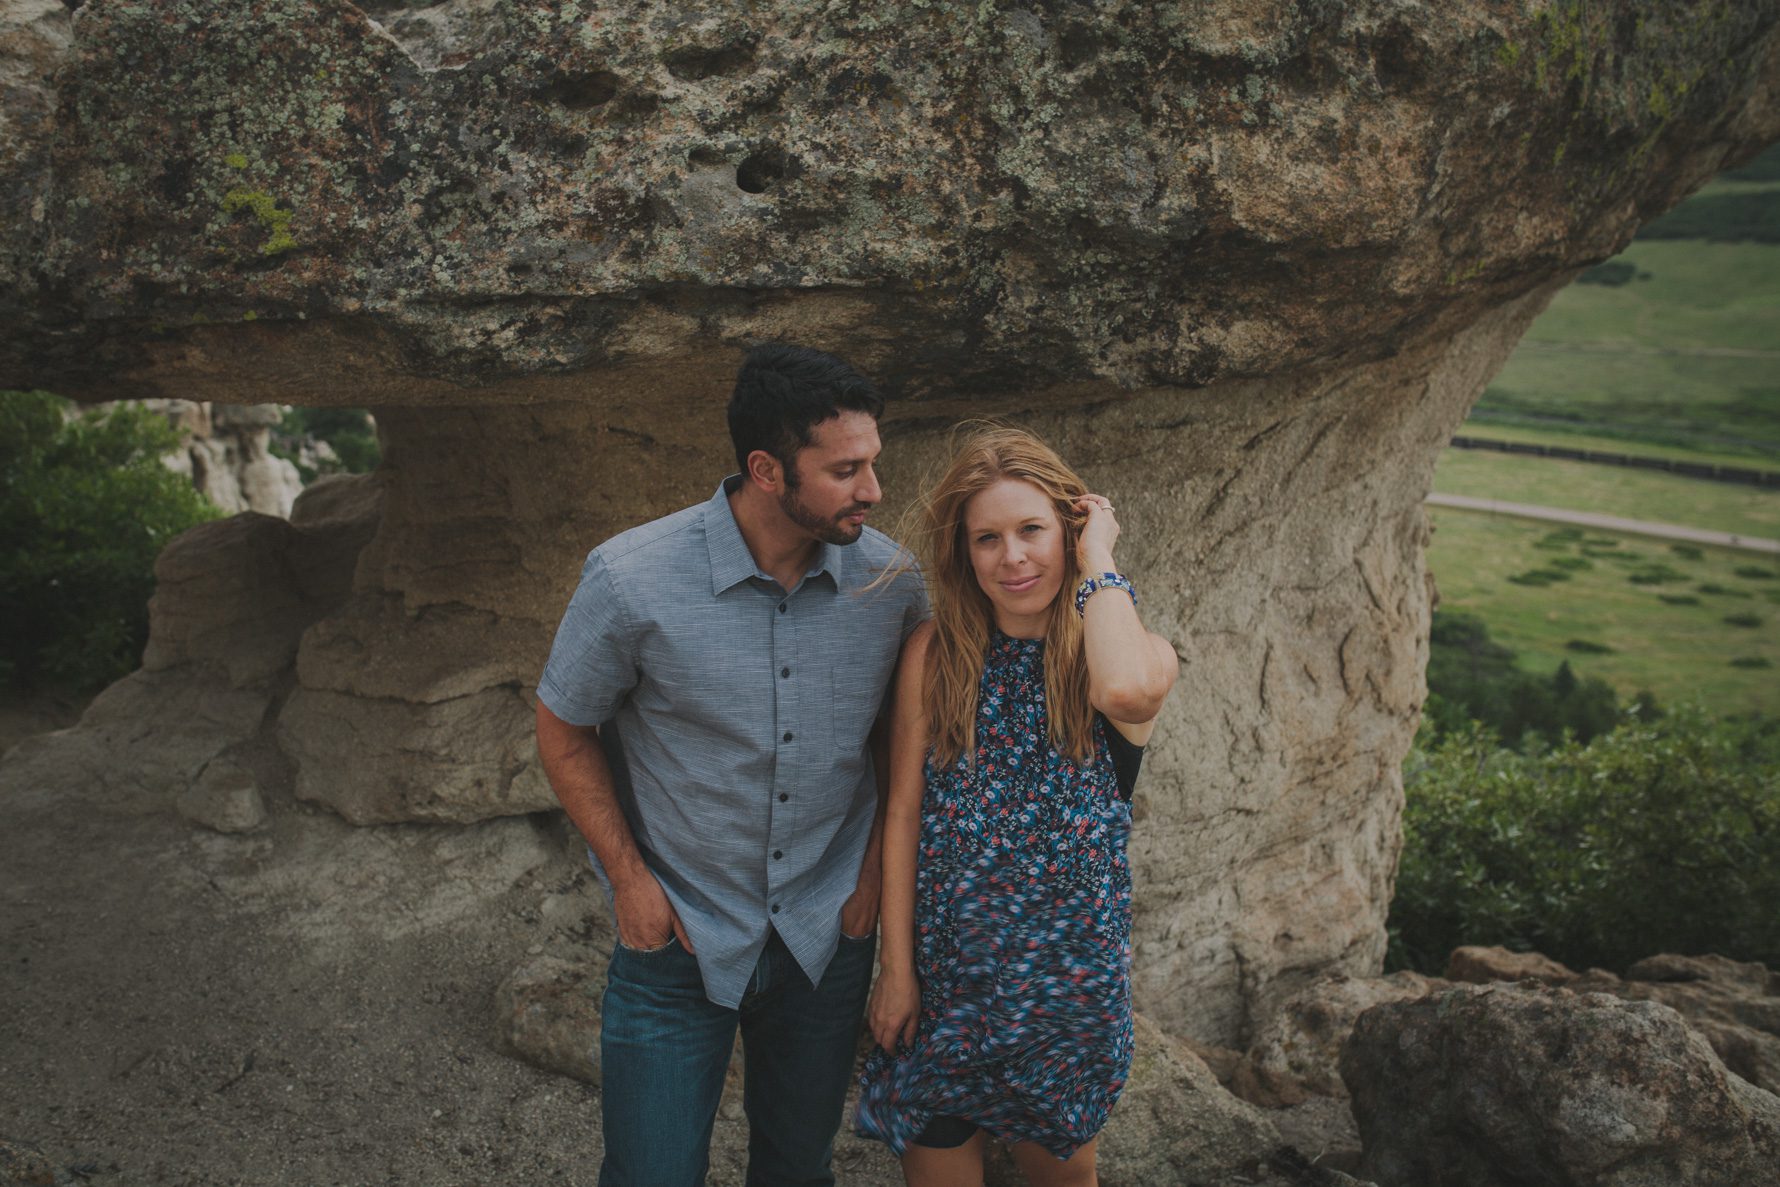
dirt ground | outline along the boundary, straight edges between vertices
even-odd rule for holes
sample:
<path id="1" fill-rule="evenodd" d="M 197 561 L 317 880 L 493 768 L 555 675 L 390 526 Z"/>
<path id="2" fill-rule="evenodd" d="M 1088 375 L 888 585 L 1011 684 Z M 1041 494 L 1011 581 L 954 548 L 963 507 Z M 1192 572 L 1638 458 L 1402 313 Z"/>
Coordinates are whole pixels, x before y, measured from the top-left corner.
<path id="1" fill-rule="evenodd" d="M 13 706 L 0 778 L 0 1187 L 22 1182 L 133 1187 L 593 1184 L 601 1155 L 598 1088 L 524 1063 L 501 1049 L 495 990 L 515 968 L 541 955 L 592 965 L 611 948 L 611 927 L 578 838 L 559 812 L 466 825 L 353 827 L 326 810 L 294 799 L 289 766 L 269 740 L 231 757 L 254 772 L 271 821 L 250 834 L 220 835 L 178 816 L 169 791 L 106 792 L 104 786 L 141 786 L 137 778 L 106 779 L 108 756 L 77 731 L 31 733 L 67 725 L 74 708 Z M 1273 1114 L 1287 1140 L 1313 1157 L 1358 1146 L 1350 1115 L 1337 1103 Z M 894 1187 L 903 1179 L 887 1149 L 842 1130 L 834 1162 L 841 1187 Z M 726 1092 L 714 1133 L 708 1187 L 741 1187 L 747 1132 L 735 1093 Z M 1323 1181 L 1256 1168 L 1230 1184 Z"/>
<path id="2" fill-rule="evenodd" d="M 129 802 L 92 790 L 24 785 L 0 766 L 0 836 L 7 838 L 0 878 L 0 1139 L 44 1155 L 60 1184 L 147 1185 L 592 1183 L 600 1155 L 597 1089 L 523 1064 L 499 1051 L 492 1002 L 496 985 L 530 954 L 575 956 L 609 940 L 601 904 L 566 824 L 554 813 L 475 826 L 355 827 L 289 796 L 275 762 L 259 757 L 272 825 L 250 836 L 222 836 L 188 824 L 159 802 Z M 902 1182 L 885 1150 L 843 1133 L 836 1155 L 841 1183 L 875 1186 Z M 727 1107 L 715 1135 L 711 1184 L 741 1183 L 746 1124 Z"/>

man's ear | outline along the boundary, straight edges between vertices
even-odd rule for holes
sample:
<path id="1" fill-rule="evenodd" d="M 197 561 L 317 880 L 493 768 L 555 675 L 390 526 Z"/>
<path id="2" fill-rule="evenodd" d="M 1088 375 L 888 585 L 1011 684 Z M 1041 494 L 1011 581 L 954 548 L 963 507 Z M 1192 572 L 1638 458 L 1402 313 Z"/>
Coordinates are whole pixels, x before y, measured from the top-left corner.
<path id="1" fill-rule="evenodd" d="M 784 468 L 781 462 L 772 454 L 764 450 L 755 450 L 748 455 L 746 477 L 757 486 L 769 493 L 777 493 L 784 487 Z"/>

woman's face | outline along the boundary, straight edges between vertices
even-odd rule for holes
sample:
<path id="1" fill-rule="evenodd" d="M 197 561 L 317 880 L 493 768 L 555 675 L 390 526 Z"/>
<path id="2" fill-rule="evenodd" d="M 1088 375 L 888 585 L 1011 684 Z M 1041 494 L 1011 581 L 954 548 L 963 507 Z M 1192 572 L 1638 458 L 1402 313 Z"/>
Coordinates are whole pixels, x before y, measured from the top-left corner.
<path id="1" fill-rule="evenodd" d="M 974 576 L 991 603 L 997 626 L 1007 635 L 1028 639 L 1044 635 L 1052 604 L 1065 577 L 1065 531 L 1051 499 L 1033 485 L 1020 479 L 1003 478 L 970 498 L 963 508 L 965 539 Z"/>

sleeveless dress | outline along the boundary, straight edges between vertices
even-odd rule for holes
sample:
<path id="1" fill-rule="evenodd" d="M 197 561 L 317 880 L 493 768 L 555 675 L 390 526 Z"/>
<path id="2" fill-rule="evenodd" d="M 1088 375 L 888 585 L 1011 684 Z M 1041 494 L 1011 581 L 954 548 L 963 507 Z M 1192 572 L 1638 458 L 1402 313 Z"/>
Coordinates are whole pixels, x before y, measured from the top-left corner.
<path id="1" fill-rule="evenodd" d="M 899 1155 L 934 1117 L 954 1117 L 976 1124 L 1006 1142 L 1034 1141 L 1062 1159 L 1099 1133 L 1128 1076 L 1133 1046 L 1129 985 L 1130 875 L 1126 852 L 1131 806 L 1121 795 L 1102 720 L 1097 719 L 1095 755 L 1084 767 L 1048 744 L 1042 642 L 994 633 L 980 681 L 975 760 L 939 767 L 928 757 L 916 875 L 916 969 L 921 989 L 919 1028 L 914 1043 L 891 1053 L 875 1047 L 863 1068 L 856 1132 L 886 1142 Z"/>

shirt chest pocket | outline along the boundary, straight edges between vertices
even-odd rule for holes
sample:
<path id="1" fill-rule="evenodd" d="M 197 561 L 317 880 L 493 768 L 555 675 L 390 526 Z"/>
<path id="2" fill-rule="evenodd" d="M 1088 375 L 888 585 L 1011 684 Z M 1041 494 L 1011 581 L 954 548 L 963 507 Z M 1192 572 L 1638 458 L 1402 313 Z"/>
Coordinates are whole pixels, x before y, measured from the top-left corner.
<path id="1" fill-rule="evenodd" d="M 832 741 L 837 748 L 849 754 L 864 748 L 874 723 L 889 694 L 888 687 L 894 668 L 898 642 L 893 634 L 888 641 L 859 642 L 846 648 L 846 654 L 834 657 L 828 666 L 827 715 L 832 723 Z"/>

